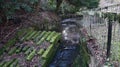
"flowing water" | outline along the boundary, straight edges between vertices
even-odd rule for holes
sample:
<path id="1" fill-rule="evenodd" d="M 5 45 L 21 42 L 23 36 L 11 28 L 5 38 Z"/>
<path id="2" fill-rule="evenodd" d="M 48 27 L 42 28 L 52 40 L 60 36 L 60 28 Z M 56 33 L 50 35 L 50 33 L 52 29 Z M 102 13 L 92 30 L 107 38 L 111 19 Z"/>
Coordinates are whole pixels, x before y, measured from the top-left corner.
<path id="1" fill-rule="evenodd" d="M 77 56 L 79 52 L 79 40 L 80 42 L 79 38 L 80 40 L 79 28 L 74 20 L 66 19 L 67 20 L 63 20 L 61 24 L 62 24 L 62 31 L 61 29 L 62 35 L 62 43 L 61 41 L 60 46 L 55 56 L 55 57 L 51 63 L 49 67 L 71 67 L 72 65 L 72 64 Z"/>
<path id="2" fill-rule="evenodd" d="M 54 59 L 51 63 L 49 67 L 71 67 L 71 66 L 73 62 L 73 61 L 78 54 L 79 52 L 78 53 L 79 47 L 78 49 L 79 41 L 81 40 L 79 40 L 81 36 L 80 35 L 80 28 L 85 28 L 87 30 L 88 36 L 91 36 L 95 38 L 96 40 L 96 45 L 100 46 L 99 47 L 98 49 L 94 51 L 90 51 L 93 52 L 97 52 L 95 51 L 99 50 L 101 51 L 98 51 L 100 55 L 101 56 L 106 57 L 103 54 L 106 50 L 108 30 L 108 24 L 107 19 L 102 18 L 97 16 L 84 15 L 82 20 L 77 20 L 77 21 L 74 19 L 70 19 L 72 18 L 64 20 L 63 20 L 61 24 L 62 24 L 62 28 L 61 33 L 62 31 L 62 41 L 60 47 L 57 52 Z M 120 32 L 119 33 L 120 29 L 120 26 L 118 22 L 114 22 L 113 24 L 112 39 L 112 44 L 114 44 L 114 42 L 119 43 L 120 41 L 120 34 L 119 36 Z M 97 64 L 100 65 L 98 64 L 104 65 L 104 61 L 96 60 L 96 57 L 101 58 L 103 57 L 98 57 L 98 55 L 93 55 L 95 56 L 91 56 L 91 62 L 89 66 L 92 67 L 98 67 Z M 113 50 L 110 50 L 114 53 L 111 55 L 113 57 L 119 54 L 116 53 L 120 53 L 115 51 L 114 51 L 113 47 L 116 47 L 114 46 L 112 46 L 112 49 Z M 117 47 L 120 45 L 118 44 L 116 46 Z M 89 46 L 89 48 L 88 49 L 93 47 Z M 113 59 L 112 57 L 111 59 Z"/>

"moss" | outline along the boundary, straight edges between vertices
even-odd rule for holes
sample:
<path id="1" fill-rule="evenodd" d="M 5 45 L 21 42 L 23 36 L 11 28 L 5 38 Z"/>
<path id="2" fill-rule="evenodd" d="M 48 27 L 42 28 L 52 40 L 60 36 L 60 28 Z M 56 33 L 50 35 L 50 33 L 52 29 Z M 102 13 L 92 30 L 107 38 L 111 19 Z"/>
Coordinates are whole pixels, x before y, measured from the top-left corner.
<path id="1" fill-rule="evenodd" d="M 50 34 L 51 32 L 50 31 L 46 33 L 37 43 L 37 45 L 39 45 L 46 40 L 46 39 Z"/>
<path id="2" fill-rule="evenodd" d="M 57 43 L 55 47 L 55 44 L 53 48 L 55 48 L 51 50 L 48 56 L 45 60 L 43 64 L 42 63 L 42 67 L 48 67 L 48 66 L 52 60 L 56 52 L 58 47 L 59 47 L 59 42 L 58 45 Z"/>
<path id="3" fill-rule="evenodd" d="M 79 54 L 76 58 L 72 66 L 75 67 L 87 67 L 87 66 L 90 61 L 90 57 L 88 52 L 86 51 L 88 51 L 86 45 L 86 41 L 84 40 L 82 40 L 80 45 Z"/>
<path id="4" fill-rule="evenodd" d="M 6 43 L 4 47 L 6 47 L 7 49 L 7 47 L 15 45 L 15 44 L 17 40 L 17 38 L 12 38 L 14 39 L 11 39 Z"/>
<path id="5" fill-rule="evenodd" d="M 45 59 L 41 59 L 40 61 L 43 61 L 43 66 L 41 67 L 47 67 L 49 63 L 50 63 L 54 56 L 59 45 L 58 42 L 60 40 L 61 36 L 61 34 L 54 31 L 47 31 L 49 32 L 43 31 L 44 32 L 36 31 L 36 32 L 34 36 L 33 35 L 31 36 L 26 36 L 30 31 L 31 30 L 32 32 L 31 33 L 35 32 L 35 30 L 34 29 L 21 29 L 21 30 L 17 32 L 17 36 L 16 36 L 12 39 L 7 42 L 3 49 L 0 49 L 0 54 L 2 54 L 5 50 L 5 49 L 9 48 L 10 45 L 10 47 L 13 46 L 15 47 L 11 48 L 11 49 L 8 53 L 9 55 L 16 54 L 14 53 L 18 54 L 22 51 L 26 56 L 27 54 L 27 59 L 25 55 L 25 59 L 26 58 L 25 60 L 32 60 L 32 58 L 35 56 L 29 56 L 33 54 L 31 53 L 30 52 L 34 49 L 30 46 L 27 46 L 27 45 L 23 48 L 22 49 L 16 46 L 15 46 L 14 46 L 17 41 L 19 41 L 17 39 L 19 35 L 23 35 L 19 37 L 21 37 L 21 40 L 23 37 L 23 40 L 25 36 L 27 38 L 24 39 L 28 38 L 26 39 L 31 39 L 33 37 L 35 39 L 37 39 L 37 42 L 42 39 L 42 41 L 45 41 L 50 42 L 50 40 L 52 40 L 52 44 L 53 44 L 51 48 L 50 49 L 50 45 L 48 48 L 45 48 L 49 51 L 45 51 L 44 53 L 44 50 L 37 53 L 34 53 L 35 51 L 33 53 L 34 55 L 39 54 L 37 55 L 41 57 L 45 52 L 47 52 L 45 55 Z M 6 63 L 3 65 L 7 66 L 11 63 L 11 65 L 12 66 L 18 62 L 14 63 L 12 63 L 11 62 L 9 63 L 6 64 Z M 54 33 L 57 34 L 59 34 L 55 36 Z M 41 45 L 37 45 L 35 46 L 39 46 Z M 41 54 L 42 54 L 42 55 L 38 55 Z M 41 62 L 40 64 L 42 64 Z M 23 33 L 24 32 L 26 33 Z"/>

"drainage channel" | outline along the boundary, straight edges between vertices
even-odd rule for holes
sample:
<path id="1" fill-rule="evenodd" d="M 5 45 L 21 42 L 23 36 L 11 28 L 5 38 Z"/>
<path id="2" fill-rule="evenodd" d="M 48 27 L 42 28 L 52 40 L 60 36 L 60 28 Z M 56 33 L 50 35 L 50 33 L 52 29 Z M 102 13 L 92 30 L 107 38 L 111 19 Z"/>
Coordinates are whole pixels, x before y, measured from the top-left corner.
<path id="1" fill-rule="evenodd" d="M 60 44 L 60 48 L 59 46 L 58 50 L 55 55 L 52 61 L 49 66 L 50 67 L 72 67 L 72 65 L 79 52 L 79 40 L 80 42 L 79 38 L 80 40 L 79 28 L 74 20 L 71 21 L 70 19 L 65 19 L 67 20 L 63 20 L 61 24 L 62 24 L 62 31 L 61 29 L 62 35 L 62 39 Z"/>

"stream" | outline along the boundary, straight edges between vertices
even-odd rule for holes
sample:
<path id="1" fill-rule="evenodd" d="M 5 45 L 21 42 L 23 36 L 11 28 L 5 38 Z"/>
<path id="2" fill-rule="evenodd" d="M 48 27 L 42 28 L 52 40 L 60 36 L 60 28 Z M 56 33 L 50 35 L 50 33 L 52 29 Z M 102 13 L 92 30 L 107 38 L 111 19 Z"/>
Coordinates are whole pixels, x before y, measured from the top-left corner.
<path id="1" fill-rule="evenodd" d="M 58 49 L 58 51 L 57 51 L 53 60 L 50 64 L 49 67 L 72 67 L 72 65 L 79 52 L 79 40 L 80 42 L 79 38 L 80 40 L 79 28 L 74 20 L 66 19 L 61 22 L 62 28 L 61 33 L 62 31 L 62 41 L 61 39 L 62 43 L 61 41 L 60 46 Z"/>

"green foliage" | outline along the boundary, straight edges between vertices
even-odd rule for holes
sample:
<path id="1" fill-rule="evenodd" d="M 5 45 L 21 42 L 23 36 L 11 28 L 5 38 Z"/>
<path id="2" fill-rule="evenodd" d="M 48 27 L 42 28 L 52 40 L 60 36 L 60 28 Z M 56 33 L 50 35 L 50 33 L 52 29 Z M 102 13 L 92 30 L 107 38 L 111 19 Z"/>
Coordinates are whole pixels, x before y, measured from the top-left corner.
<path id="1" fill-rule="evenodd" d="M 118 14 L 117 17 L 118 22 L 120 23 L 120 14 Z"/>
<path id="2" fill-rule="evenodd" d="M 120 42 L 114 42 L 111 48 L 111 53 L 112 51 L 111 55 L 111 59 L 114 61 L 119 61 L 120 63 L 120 48 L 119 50 L 120 46 Z"/>
<path id="3" fill-rule="evenodd" d="M 76 67 L 89 67 L 87 66 L 90 61 L 90 56 L 87 51 L 88 51 L 86 45 L 86 41 L 81 43 L 83 45 L 80 45 L 79 50 L 79 54 L 74 61 L 73 65 L 71 66 Z M 82 40 L 83 42 L 83 39 Z"/>
<path id="4" fill-rule="evenodd" d="M 48 9 L 55 10 L 56 8 L 56 1 L 54 0 L 48 0 Z M 46 5 L 47 5 L 47 4 L 46 3 Z"/>
<path id="5" fill-rule="evenodd" d="M 17 13 L 15 12 L 18 12 L 20 10 L 24 10 L 26 12 L 32 12 L 33 11 L 36 4 L 38 4 L 38 0 L 14 0 L 8 1 L 4 0 L 0 0 L 0 11 L 1 9 L 0 14 L 2 14 L 1 19 L 1 21 L 4 16 L 7 20 L 11 18 L 13 18 L 11 17 Z"/>
<path id="6" fill-rule="evenodd" d="M 115 14 L 117 13 L 112 13 L 108 12 L 106 13 L 102 13 L 102 17 L 104 18 L 108 18 L 109 20 L 110 21 L 114 21 L 112 20 L 117 21 L 119 22 L 120 18 L 119 20 L 120 16 L 120 15 Z"/>
<path id="7" fill-rule="evenodd" d="M 41 1 L 40 5 L 43 10 L 50 10 L 55 11 L 56 7 L 56 0 L 41 0 Z"/>
<path id="8" fill-rule="evenodd" d="M 76 8 L 76 7 L 65 2 L 64 1 L 61 5 L 61 10 L 63 14 L 69 13 L 73 13 L 79 10 L 79 8 Z"/>
<path id="9" fill-rule="evenodd" d="M 63 2 L 62 1 L 61 6 L 59 5 L 60 3 L 56 3 L 56 1 L 54 0 L 48 0 L 51 2 L 48 2 L 49 6 L 53 8 L 55 8 L 55 4 L 60 6 L 60 9 L 58 11 L 60 10 L 63 14 L 69 13 L 73 13 L 77 12 L 80 8 L 84 8 L 85 7 L 89 9 L 93 8 L 97 8 L 99 3 L 99 0 L 62 0 Z M 57 10 L 59 7 L 56 7 Z M 49 5 L 49 3 L 50 3 L 50 4 Z M 53 5 L 54 5 L 54 6 L 53 7 Z"/>
<path id="10" fill-rule="evenodd" d="M 38 0 L 29 0 L 30 4 L 34 4 L 38 3 Z"/>
<path id="11" fill-rule="evenodd" d="M 27 12 L 31 12 L 32 11 L 32 7 L 26 4 L 21 4 L 21 8 L 22 8 Z"/>
<path id="12" fill-rule="evenodd" d="M 98 6 L 99 0 L 69 0 L 70 3 L 77 7 L 83 7 L 92 8 L 96 8 Z"/>
<path id="13" fill-rule="evenodd" d="M 0 23 L 2 23 L 2 19 L 0 17 Z"/>

